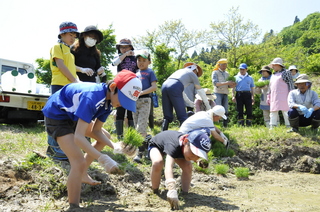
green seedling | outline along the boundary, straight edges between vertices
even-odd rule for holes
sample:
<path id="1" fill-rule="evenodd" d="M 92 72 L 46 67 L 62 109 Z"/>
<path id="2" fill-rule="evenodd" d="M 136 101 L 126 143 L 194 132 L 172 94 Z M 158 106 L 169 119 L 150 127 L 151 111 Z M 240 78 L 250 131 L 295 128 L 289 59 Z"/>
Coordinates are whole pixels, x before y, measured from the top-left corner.
<path id="1" fill-rule="evenodd" d="M 215 172 L 219 175 L 225 175 L 227 174 L 229 170 L 229 166 L 225 164 L 218 164 L 216 165 L 215 166 Z"/>
<path id="2" fill-rule="evenodd" d="M 246 180 L 250 177 L 248 177 L 249 175 L 249 168 L 243 167 L 238 167 L 237 169 L 236 167 L 234 171 L 236 176 L 239 180 Z"/>
<path id="3" fill-rule="evenodd" d="M 230 81 L 235 82 L 236 80 L 234 76 L 229 76 L 226 80 L 226 81 Z"/>
<path id="4" fill-rule="evenodd" d="M 133 146 L 138 147 L 142 146 L 144 140 L 143 136 L 134 129 L 130 127 L 126 130 L 126 131 L 123 138 L 123 143 L 125 144 L 129 144 Z"/>
<path id="5" fill-rule="evenodd" d="M 265 81 L 261 81 L 255 82 L 255 86 L 258 87 L 263 87 L 267 85 L 269 85 L 269 80 L 263 80 Z"/>

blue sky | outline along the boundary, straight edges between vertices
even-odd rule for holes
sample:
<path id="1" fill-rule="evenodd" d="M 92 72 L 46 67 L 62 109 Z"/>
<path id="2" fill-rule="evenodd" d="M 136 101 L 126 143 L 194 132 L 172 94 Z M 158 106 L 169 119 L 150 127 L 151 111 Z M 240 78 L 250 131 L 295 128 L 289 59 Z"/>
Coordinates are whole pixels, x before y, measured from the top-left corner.
<path id="1" fill-rule="evenodd" d="M 239 13 L 243 16 L 245 20 L 250 20 L 260 28 L 263 34 L 271 29 L 278 33 L 284 27 L 292 25 L 296 14 L 301 21 L 309 14 L 320 10 L 320 1 L 318 0 L 241 0 L 225 0 L 221 1 L 213 0 L 199 0 L 195 1 L 185 0 L 162 0 L 158 1 L 150 0 L 137 0 L 133 1 L 125 0 L 118 1 L 98 0 L 85 1 L 81 0 L 75 1 L 71 0 L 67 1 L 57 0 L 53 1 L 33 0 L 5 0 L 0 1 L 0 26 L 1 30 L 0 43 L 0 58 L 15 60 L 35 64 L 35 59 L 40 58 L 49 59 L 49 50 L 56 42 L 60 23 L 64 21 L 71 21 L 77 24 L 79 31 L 82 31 L 87 25 L 97 25 L 99 29 L 107 29 L 110 24 L 113 24 L 117 41 L 124 37 L 129 38 L 140 35 L 145 35 L 147 30 L 151 31 L 156 29 L 166 21 L 182 19 L 181 20 L 188 30 L 198 30 L 209 29 L 210 23 L 214 22 L 223 21 L 230 8 L 239 6 Z"/>

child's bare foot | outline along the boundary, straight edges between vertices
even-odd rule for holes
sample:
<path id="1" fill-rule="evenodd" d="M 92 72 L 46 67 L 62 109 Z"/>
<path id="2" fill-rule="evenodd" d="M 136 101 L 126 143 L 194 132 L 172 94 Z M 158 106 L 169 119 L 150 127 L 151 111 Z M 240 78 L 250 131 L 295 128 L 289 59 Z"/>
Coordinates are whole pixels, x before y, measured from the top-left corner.
<path id="1" fill-rule="evenodd" d="M 101 184 L 101 181 L 98 181 L 94 180 L 86 173 L 82 178 L 82 183 L 88 184 L 94 186 L 94 185 L 98 185 Z"/>

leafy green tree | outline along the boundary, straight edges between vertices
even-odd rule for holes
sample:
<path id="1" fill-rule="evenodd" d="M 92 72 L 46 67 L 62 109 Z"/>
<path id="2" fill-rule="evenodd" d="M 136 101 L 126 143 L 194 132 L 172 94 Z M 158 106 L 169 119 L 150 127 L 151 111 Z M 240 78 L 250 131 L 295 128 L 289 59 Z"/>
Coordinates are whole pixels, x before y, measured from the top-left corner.
<path id="1" fill-rule="evenodd" d="M 162 25 L 159 26 L 159 29 L 151 32 L 147 31 L 147 36 L 139 36 L 133 39 L 136 45 L 142 48 L 147 48 L 151 50 L 151 51 L 155 51 L 155 46 L 163 44 L 171 49 L 175 49 L 177 61 L 177 65 L 176 69 L 180 67 L 181 62 L 187 54 L 187 51 L 197 46 L 198 45 L 207 41 L 207 35 L 206 31 L 188 30 L 182 22 L 181 20 L 175 20 L 171 21 L 167 21 Z"/>
<path id="2" fill-rule="evenodd" d="M 300 20 L 298 17 L 298 16 L 295 16 L 295 19 L 293 24 L 295 24 L 301 21 Z"/>
<path id="3" fill-rule="evenodd" d="M 100 61 L 101 59 L 101 65 L 105 67 L 105 71 L 107 76 L 107 80 L 109 80 L 113 78 L 113 76 L 111 70 L 108 69 L 108 64 L 110 64 L 111 63 L 113 58 L 116 51 L 115 45 L 116 43 L 115 35 L 112 33 L 114 33 L 114 29 L 112 29 L 112 25 L 109 25 L 109 28 L 105 30 L 99 30 L 101 31 L 103 35 L 103 39 L 97 46 L 98 50 L 99 49 L 101 53 Z"/>
<path id="4" fill-rule="evenodd" d="M 39 59 L 36 59 L 37 67 L 35 71 L 35 72 L 37 79 L 37 83 L 46 84 L 48 87 L 51 83 L 52 73 L 51 74 L 50 64 L 50 60 L 45 59 L 41 58 L 37 58 Z"/>
<path id="5" fill-rule="evenodd" d="M 175 71 L 174 65 L 171 61 L 170 53 L 175 50 L 172 48 L 168 48 L 165 44 L 161 44 L 157 46 L 155 46 L 154 57 L 152 64 L 153 64 L 153 68 L 156 72 L 157 77 L 158 81 L 158 85 L 162 85 L 165 80 Z"/>
<path id="6" fill-rule="evenodd" d="M 195 49 L 191 57 L 192 58 L 194 58 L 198 56 L 197 51 Z"/>
<path id="7" fill-rule="evenodd" d="M 305 69 L 304 68 L 305 72 L 305 73 L 319 75 L 320 73 L 320 54 L 315 54 L 308 56 L 304 65 Z"/>
<path id="8" fill-rule="evenodd" d="M 227 21 L 221 21 L 217 23 L 211 23 L 210 25 L 212 32 L 213 37 L 221 42 L 221 41 L 225 43 L 229 49 L 228 52 L 228 59 L 234 67 L 237 65 L 239 59 L 238 52 L 238 47 L 242 44 L 250 43 L 255 41 L 259 37 L 261 33 L 257 25 L 253 24 L 249 19 L 246 23 L 243 18 L 239 13 L 237 8 L 232 7 L 227 15 Z"/>

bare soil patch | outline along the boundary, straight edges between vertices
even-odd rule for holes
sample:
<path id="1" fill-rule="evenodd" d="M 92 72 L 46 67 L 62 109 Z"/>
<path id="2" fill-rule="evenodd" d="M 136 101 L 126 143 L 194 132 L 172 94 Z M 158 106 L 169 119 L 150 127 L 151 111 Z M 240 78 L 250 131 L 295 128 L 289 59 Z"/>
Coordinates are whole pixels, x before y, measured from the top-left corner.
<path id="1" fill-rule="evenodd" d="M 205 174 L 194 171 L 191 191 L 187 194 L 179 194 L 181 211 L 303 211 L 320 211 L 319 195 L 320 174 L 320 151 L 318 144 L 313 147 L 302 146 L 300 140 L 293 140 L 279 141 L 272 144 L 273 148 L 262 145 L 242 151 L 233 146 L 237 156 L 223 159 L 231 168 L 243 166 L 249 167 L 251 171 L 250 180 L 242 181 L 238 180 L 232 171 L 224 177 L 211 174 Z M 68 162 L 58 162 L 56 166 L 44 170 L 40 167 L 36 167 L 32 170 L 17 169 L 18 162 L 2 155 L 0 162 L 0 211 L 66 211 L 68 207 L 66 196 L 65 182 L 69 168 Z M 126 174 L 121 176 L 108 175 L 95 165 L 89 172 L 94 179 L 103 181 L 101 185 L 93 186 L 83 185 L 82 200 L 84 208 L 78 211 L 171 211 L 167 202 L 165 186 L 161 186 L 159 195 L 153 194 L 150 188 L 150 164 L 137 164 L 128 169 Z M 180 170 L 176 169 L 175 174 L 179 182 Z"/>

